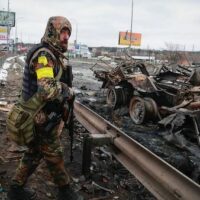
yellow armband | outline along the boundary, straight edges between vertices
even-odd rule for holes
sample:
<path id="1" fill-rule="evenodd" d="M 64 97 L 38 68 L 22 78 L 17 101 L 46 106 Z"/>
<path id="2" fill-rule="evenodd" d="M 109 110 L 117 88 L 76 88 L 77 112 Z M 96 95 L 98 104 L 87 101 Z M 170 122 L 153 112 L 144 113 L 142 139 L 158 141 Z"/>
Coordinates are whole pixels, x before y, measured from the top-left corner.
<path id="1" fill-rule="evenodd" d="M 39 64 L 43 64 L 45 67 L 48 63 L 48 61 L 46 56 L 41 56 L 39 57 L 38 58 L 38 62 Z"/>
<path id="2" fill-rule="evenodd" d="M 48 61 L 46 57 L 47 56 L 41 56 L 39 57 L 38 58 L 38 63 L 42 65 L 43 67 L 36 69 L 37 79 L 46 78 L 54 78 L 53 68 L 49 66 L 48 65 Z"/>
<path id="3" fill-rule="evenodd" d="M 51 67 L 43 67 L 41 68 L 40 68 L 36 70 L 37 78 L 37 79 L 46 78 L 54 78 L 53 68 Z"/>

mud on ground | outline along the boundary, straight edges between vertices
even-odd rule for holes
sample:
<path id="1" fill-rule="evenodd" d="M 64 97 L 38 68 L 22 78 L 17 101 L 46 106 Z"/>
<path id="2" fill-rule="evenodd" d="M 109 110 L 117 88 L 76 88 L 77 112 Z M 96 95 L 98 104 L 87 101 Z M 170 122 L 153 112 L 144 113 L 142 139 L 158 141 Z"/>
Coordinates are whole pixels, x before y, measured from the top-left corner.
<path id="1" fill-rule="evenodd" d="M 68 134 L 66 130 L 63 131 L 61 138 L 65 154 L 65 164 L 72 177 L 73 186 L 75 190 L 80 192 L 86 199 L 90 200 L 105 199 L 109 200 L 113 199 L 126 200 L 132 200 L 136 199 L 147 200 L 155 199 L 128 171 L 111 156 L 106 146 L 95 148 L 92 154 L 91 174 L 86 177 L 81 174 L 82 165 L 82 145 L 83 137 L 89 133 L 75 120 L 75 139 L 73 148 L 74 154 L 74 159 L 72 164 L 69 159 L 70 150 L 70 142 Z M 0 149 L 1 147 L 0 156 L 0 200 L 8 199 L 6 197 L 9 184 L 12 177 L 22 155 L 26 148 L 17 146 L 7 139 L 5 121 L 7 112 L 1 111 L 0 114 Z M 77 95 L 77 99 L 83 101 L 95 102 L 96 95 L 100 88 L 100 84 L 92 77 L 92 73 L 89 69 L 90 65 L 72 63 L 74 67 L 74 84 Z M 52 199 L 56 199 L 57 189 L 52 180 L 43 160 L 41 163 L 35 172 L 28 181 L 27 185 L 37 191 L 38 199 L 45 200 Z M 8 83 L 4 86 L 1 86 L 0 95 L 1 101 L 6 101 L 9 103 L 14 103 L 20 93 L 22 72 L 21 68 L 14 69 L 9 69 Z"/>
<path id="2" fill-rule="evenodd" d="M 74 77 L 78 84 L 77 85 L 78 88 L 83 88 L 79 94 L 77 94 L 78 98 L 82 103 L 86 105 L 109 121 L 117 126 L 134 139 L 136 140 L 176 168 L 199 184 L 200 182 L 200 148 L 194 143 L 188 143 L 188 146 L 182 146 L 175 141 L 168 141 L 169 133 L 166 129 L 160 129 L 156 123 L 150 122 L 144 125 L 135 125 L 132 121 L 128 113 L 128 108 L 126 107 L 120 109 L 114 110 L 110 109 L 106 104 L 106 90 L 101 89 L 102 82 L 96 82 L 93 77 L 91 70 L 88 70 L 93 66 L 88 64 L 83 66 L 85 71 L 84 75 L 78 74 Z M 83 80 L 91 80 L 89 85 L 87 81 L 83 84 L 77 81 L 85 76 L 89 77 Z"/>
<path id="3" fill-rule="evenodd" d="M 83 137 L 89 133 L 75 120 L 75 128 L 74 157 L 72 164 L 69 159 L 70 149 L 70 142 L 66 129 L 62 134 L 62 142 L 65 154 L 65 164 L 72 177 L 74 189 L 82 194 L 86 199 L 95 200 L 105 199 L 109 200 L 113 199 L 126 200 L 151 200 L 155 199 L 128 171 L 111 156 L 106 146 L 95 148 L 92 154 L 91 174 L 85 178 L 81 172 L 82 166 L 82 145 Z M 74 85 L 77 99 L 113 123 L 142 144 L 197 182 L 200 183 L 199 176 L 199 159 L 189 152 L 183 149 L 179 149 L 172 144 L 166 142 L 163 138 L 164 133 L 157 129 L 156 124 L 148 124 L 145 126 L 137 126 L 133 124 L 127 113 L 127 108 L 120 109 L 116 111 L 112 111 L 106 104 L 105 99 L 105 91 L 100 89 L 102 84 L 95 80 L 92 72 L 89 68 L 94 64 L 76 62 L 72 61 L 74 76 Z M 10 180 L 21 157 L 25 149 L 15 146 L 12 142 L 7 139 L 5 125 L 6 112 L 0 111 L 0 174 L 0 200 L 6 199 L 6 194 Z M 45 163 L 42 160 L 40 165 L 28 181 L 27 185 L 35 189 L 38 195 L 38 199 L 45 200 L 52 199 L 56 199 L 57 190 L 47 170 Z M 0 100 L 5 100 L 9 103 L 14 103 L 20 93 L 22 71 L 19 69 L 9 69 L 9 78 L 8 83 L 5 87 L 1 86 L 0 95 Z"/>

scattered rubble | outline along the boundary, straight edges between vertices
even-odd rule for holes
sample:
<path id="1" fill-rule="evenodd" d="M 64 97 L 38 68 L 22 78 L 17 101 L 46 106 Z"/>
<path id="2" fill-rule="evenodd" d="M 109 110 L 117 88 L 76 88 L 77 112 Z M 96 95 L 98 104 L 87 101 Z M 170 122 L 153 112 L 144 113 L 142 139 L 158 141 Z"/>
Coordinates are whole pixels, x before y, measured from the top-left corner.
<path id="1" fill-rule="evenodd" d="M 122 61 L 118 66 L 113 69 L 108 68 L 108 70 L 97 68 L 92 68 L 97 79 L 103 82 L 102 87 L 107 89 L 107 104 L 115 110 L 124 107 L 129 107 L 129 114 L 132 120 L 136 124 L 144 124 L 149 121 L 157 122 L 161 120 L 160 125 L 164 125 L 170 133 L 175 133 L 176 131 L 172 125 L 172 120 L 167 124 L 162 122 L 167 120 L 170 115 L 181 115 L 184 120 L 181 124 L 175 126 L 181 129 L 187 124 L 190 124 L 190 126 L 194 131 L 189 135 L 182 131 L 180 132 L 186 137 L 188 137 L 200 145 L 200 131 L 199 127 L 200 89 L 198 85 L 200 84 L 200 73 L 199 68 L 188 68 L 178 65 L 172 68 L 166 65 L 162 65 L 151 67 L 148 66 L 144 63 L 134 61 L 134 60 Z"/>
<path id="2" fill-rule="evenodd" d="M 200 168 L 199 158 L 194 154 L 199 151 L 194 148 L 192 153 L 185 149 L 180 150 L 163 140 L 162 138 L 167 135 L 166 130 L 162 131 L 154 124 L 150 123 L 145 126 L 141 124 L 136 125 L 132 123 L 131 119 L 128 115 L 128 109 L 124 106 L 115 110 L 109 107 L 106 103 L 106 96 L 105 91 L 108 89 L 100 90 L 101 84 L 94 79 L 91 71 L 88 69 L 92 67 L 92 64 L 79 64 L 74 63 L 73 71 L 81 71 L 82 74 L 78 73 L 74 73 L 74 83 L 77 99 L 85 104 L 122 129 L 128 134 L 162 158 L 190 177 L 198 183 L 200 183 Z M 74 190 L 81 192 L 86 199 L 91 200 L 105 199 L 109 200 L 113 199 L 124 200 L 124 199 L 151 200 L 155 199 L 126 169 L 111 156 L 106 146 L 93 148 L 92 157 L 91 174 L 87 177 L 82 175 L 81 171 L 82 157 L 82 142 L 84 137 L 88 134 L 87 130 L 75 120 L 75 143 L 73 148 L 74 152 L 74 161 L 70 164 L 69 153 L 69 138 L 64 129 L 62 135 L 62 143 L 64 147 L 65 157 L 65 164 L 72 176 Z M 6 198 L 6 193 L 9 182 L 13 174 L 19 160 L 22 154 L 25 149 L 15 146 L 7 139 L 6 135 L 5 124 L 6 114 L 9 109 L 9 105 L 15 102 L 20 91 L 21 79 L 21 72 L 22 68 L 18 65 L 18 67 L 12 69 L 8 68 L 8 76 L 9 80 L 7 85 L 1 87 L 0 94 L 1 102 L 0 109 L 7 108 L 0 111 L 0 146 L 1 150 L 0 155 L 0 198 Z M 50 175 L 46 169 L 46 164 L 42 161 L 39 167 L 28 182 L 29 186 L 37 190 L 38 196 L 43 200 L 56 199 L 56 188 L 51 179 Z M 178 124 L 175 123 L 174 127 L 177 131 Z M 181 127 L 181 120 L 178 120 Z"/>
<path id="3" fill-rule="evenodd" d="M 94 149 L 92 160 L 91 173 L 88 177 L 83 176 L 81 172 L 82 148 L 82 142 L 84 137 L 89 134 L 86 129 L 81 126 L 76 120 L 75 123 L 75 143 L 73 148 L 74 154 L 74 160 L 71 164 L 69 157 L 69 138 L 67 132 L 64 130 L 62 134 L 62 143 L 64 147 L 65 157 L 65 164 L 72 176 L 74 190 L 81 192 L 85 198 L 89 200 L 106 199 L 108 200 L 113 199 L 125 200 L 123 199 L 137 199 L 141 200 L 150 199 L 155 199 L 143 186 L 136 181 L 134 177 L 130 175 L 128 171 L 123 168 L 123 166 L 116 161 L 105 147 Z M 15 145 L 11 142 L 10 142 L 6 136 L 6 130 L 5 123 L 7 112 L 18 97 L 21 83 L 21 68 L 8 68 L 9 75 L 9 80 L 5 86 L 1 87 L 0 94 L 1 99 L 0 112 L 0 131 L 0 146 L 1 150 L 0 155 L 0 199 L 6 199 L 6 194 L 10 180 L 25 149 Z M 42 161 L 35 173 L 31 176 L 28 182 L 28 186 L 36 190 L 39 198 L 43 200 L 56 199 L 57 190 L 46 167 L 46 163 Z M 86 81 L 82 82 L 82 80 L 77 81 L 78 76 L 74 78 L 81 95 L 95 99 L 99 94 L 94 91 L 87 90 L 90 87 L 95 88 L 95 90 L 99 90 L 98 83 L 94 85 Z M 83 85 L 85 86 L 84 90 L 80 89 Z"/>
<path id="4" fill-rule="evenodd" d="M 92 81 L 92 84 L 84 84 L 88 86 L 86 91 L 78 91 L 80 92 L 77 98 L 82 103 L 86 105 L 109 121 L 114 124 L 140 143 L 165 160 L 198 183 L 200 183 L 200 168 L 199 155 L 200 153 L 199 146 L 196 145 L 196 137 L 192 128 L 191 127 L 191 123 L 185 122 L 182 131 L 189 134 L 189 137 L 186 135 L 173 133 L 173 142 L 170 138 L 169 128 L 162 126 L 158 126 L 158 122 L 152 121 L 147 122 L 144 124 L 134 124 L 129 116 L 129 112 L 127 106 L 123 106 L 116 109 L 114 109 L 106 103 L 107 99 L 107 88 L 100 89 L 98 84 Z M 176 138 L 182 141 L 186 141 L 181 147 L 179 143 L 175 142 Z M 150 73 L 156 73 L 157 69 L 156 71 L 151 65 Z M 84 70 L 89 69 L 93 68 L 84 64 Z M 96 92 L 91 96 L 87 95 L 87 91 L 92 94 L 92 92 Z M 97 70 L 102 71 L 101 67 L 95 66 Z M 81 87 L 81 82 L 75 85 L 79 88 Z M 107 71 L 113 71 L 109 66 Z M 103 70 L 107 70 L 105 64 Z M 89 71 L 86 75 L 84 76 L 90 75 Z M 95 91 L 94 88 L 95 83 L 96 84 Z M 80 77 L 75 77 L 76 80 Z M 193 140 L 192 142 L 192 137 L 195 137 Z M 186 117 L 182 115 L 184 119 Z M 180 113 L 182 112 L 179 108 Z M 185 138 L 187 136 L 187 141 Z M 178 127 L 181 129 L 182 127 Z M 187 131 L 190 130 L 190 132 Z"/>

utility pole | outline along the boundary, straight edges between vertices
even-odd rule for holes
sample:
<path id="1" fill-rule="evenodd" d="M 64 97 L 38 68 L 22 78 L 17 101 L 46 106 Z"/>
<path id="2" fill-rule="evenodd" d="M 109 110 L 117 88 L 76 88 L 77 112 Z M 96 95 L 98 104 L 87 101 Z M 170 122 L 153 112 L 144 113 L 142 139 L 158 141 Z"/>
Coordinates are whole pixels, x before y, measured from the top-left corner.
<path id="1" fill-rule="evenodd" d="M 193 53 L 195 51 L 195 47 L 193 43 L 192 49 Z"/>
<path id="2" fill-rule="evenodd" d="M 16 17 L 15 22 L 15 45 L 17 42 L 17 22 L 18 22 Z"/>
<path id="3" fill-rule="evenodd" d="M 78 23 L 76 21 L 76 38 L 75 36 L 76 40 L 76 45 L 78 43 L 77 39 L 78 35 Z"/>
<path id="4" fill-rule="evenodd" d="M 10 4 L 9 0 L 8 1 L 7 14 L 7 46 L 9 50 L 9 31 L 10 33 L 9 26 L 9 16 L 10 8 Z"/>
<path id="5" fill-rule="evenodd" d="M 130 32 L 130 43 L 129 47 L 131 48 L 132 35 L 132 31 L 133 17 L 133 0 L 132 0 L 131 11 L 131 19 Z"/>

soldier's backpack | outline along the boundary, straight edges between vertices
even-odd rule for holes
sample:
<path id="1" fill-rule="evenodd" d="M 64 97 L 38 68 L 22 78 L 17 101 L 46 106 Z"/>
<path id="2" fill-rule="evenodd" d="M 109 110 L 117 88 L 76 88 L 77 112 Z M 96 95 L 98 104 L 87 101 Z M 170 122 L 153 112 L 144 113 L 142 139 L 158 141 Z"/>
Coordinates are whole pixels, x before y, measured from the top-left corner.
<path id="1" fill-rule="evenodd" d="M 35 135 L 34 118 L 37 113 L 44 105 L 44 104 L 35 94 L 29 101 L 25 103 L 24 104 L 22 100 L 20 100 L 16 103 L 14 105 L 9 113 L 6 121 L 8 137 L 19 145 L 26 145 L 30 143 L 34 139 Z"/>

